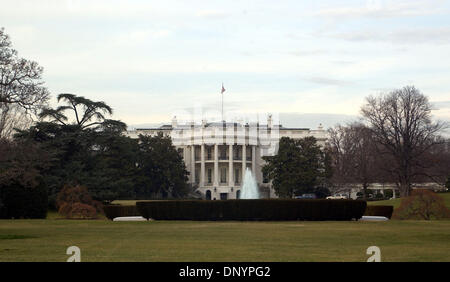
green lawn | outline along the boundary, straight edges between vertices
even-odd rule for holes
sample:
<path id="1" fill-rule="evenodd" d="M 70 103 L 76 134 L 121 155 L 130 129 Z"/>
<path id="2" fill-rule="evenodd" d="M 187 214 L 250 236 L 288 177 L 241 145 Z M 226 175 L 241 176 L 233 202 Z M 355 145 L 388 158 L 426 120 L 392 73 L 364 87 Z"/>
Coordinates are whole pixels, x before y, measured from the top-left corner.
<path id="1" fill-rule="evenodd" d="M 394 220 L 386 222 L 213 222 L 178 221 L 125 222 L 112 222 L 102 218 L 98 220 L 64 220 L 57 212 L 49 212 L 47 220 L 0 220 L 0 261 L 64 261 L 69 257 L 65 254 L 66 248 L 73 245 L 80 246 L 82 261 L 365 261 L 369 255 L 364 254 L 368 247 L 374 245 L 381 248 L 382 261 L 450 261 L 450 221 L 400 221 Z M 368 202 L 369 205 L 393 205 L 398 208 L 401 199 L 383 201 Z M 440 194 L 444 198 L 450 208 L 450 193 Z M 125 205 L 134 205 L 136 200 L 114 202 Z"/>
<path id="2" fill-rule="evenodd" d="M 127 205 L 136 205 L 137 200 L 116 200 L 112 202 L 112 204 Z"/>
<path id="3" fill-rule="evenodd" d="M 81 261 L 365 261 L 368 257 L 365 252 L 368 247 L 374 245 L 380 247 L 383 261 L 450 261 L 450 221 L 399 221 L 377 222 L 207 222 L 176 221 L 116 222 L 104 220 L 74 220 L 49 219 L 45 220 L 0 220 L 0 261 L 65 261 L 68 257 L 65 253 L 67 247 L 75 245 L 81 248 Z"/>
<path id="4" fill-rule="evenodd" d="M 395 208 L 399 207 L 401 200 L 402 199 L 398 198 L 397 199 L 378 201 L 367 201 L 368 205 L 393 205 L 394 207 Z M 450 208 L 450 193 L 439 193 L 436 195 L 438 195 L 445 199 L 444 200 L 447 207 Z"/>

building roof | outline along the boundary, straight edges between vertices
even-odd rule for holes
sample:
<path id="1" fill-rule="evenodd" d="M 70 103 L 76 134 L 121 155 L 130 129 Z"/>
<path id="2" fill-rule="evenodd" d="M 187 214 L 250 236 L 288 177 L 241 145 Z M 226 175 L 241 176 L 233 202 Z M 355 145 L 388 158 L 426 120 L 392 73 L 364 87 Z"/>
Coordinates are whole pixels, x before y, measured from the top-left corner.
<path id="1" fill-rule="evenodd" d="M 212 127 L 227 126 L 225 127 L 232 126 L 240 126 L 241 124 L 237 122 L 209 122 L 205 124 L 205 127 Z M 173 125 L 168 124 L 155 128 L 136 128 L 137 131 L 154 130 L 170 130 L 174 129 Z M 196 124 L 181 124 L 175 127 L 175 128 L 179 129 L 186 129 L 194 127 L 200 127 L 203 125 L 198 123 Z M 279 129 L 280 130 L 310 130 L 310 128 L 294 128 L 290 127 L 288 128 L 281 125 L 275 125 L 274 127 Z M 257 124 L 258 127 L 267 128 L 267 124 Z M 245 127 L 250 127 L 249 123 L 245 123 Z"/>

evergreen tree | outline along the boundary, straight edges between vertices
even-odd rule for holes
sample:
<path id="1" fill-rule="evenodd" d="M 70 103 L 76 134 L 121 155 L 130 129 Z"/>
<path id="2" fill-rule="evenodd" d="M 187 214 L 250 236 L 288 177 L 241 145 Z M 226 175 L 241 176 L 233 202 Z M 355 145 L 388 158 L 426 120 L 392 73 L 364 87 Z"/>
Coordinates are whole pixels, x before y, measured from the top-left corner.
<path id="1" fill-rule="evenodd" d="M 286 137 L 281 137 L 279 144 L 279 149 L 276 155 L 263 157 L 266 163 L 263 167 L 263 171 L 272 182 L 273 187 L 278 196 L 282 198 L 288 198 L 305 193 L 311 193 L 315 192 L 316 188 L 321 185 L 330 173 L 327 163 L 328 159 L 317 143 L 317 140 L 313 137 L 308 137 L 296 140 Z"/>
<path id="2" fill-rule="evenodd" d="M 57 193 L 61 190 L 64 185 L 83 185 L 87 187 L 94 198 L 98 200 L 109 201 L 115 199 L 126 191 L 133 191 L 133 180 L 135 165 L 135 156 L 132 152 L 137 152 L 137 142 L 121 134 L 126 129 L 126 125 L 119 121 L 106 119 L 105 114 L 112 114 L 112 109 L 103 102 L 95 102 L 83 97 L 70 94 L 60 94 L 57 100 L 66 104 L 55 109 L 47 108 L 40 113 L 41 120 L 27 130 L 19 131 L 15 138 L 29 140 L 36 143 L 50 155 L 51 165 L 41 172 L 48 187 L 51 205 L 54 205 Z M 74 116 L 75 120 L 69 120 L 69 112 Z"/>
<path id="3" fill-rule="evenodd" d="M 160 133 L 155 136 L 139 136 L 138 172 L 140 177 L 138 195 L 154 198 L 181 198 L 186 196 L 189 192 L 189 187 L 187 183 L 187 177 L 188 173 L 181 155 L 177 151 L 170 137 Z"/>

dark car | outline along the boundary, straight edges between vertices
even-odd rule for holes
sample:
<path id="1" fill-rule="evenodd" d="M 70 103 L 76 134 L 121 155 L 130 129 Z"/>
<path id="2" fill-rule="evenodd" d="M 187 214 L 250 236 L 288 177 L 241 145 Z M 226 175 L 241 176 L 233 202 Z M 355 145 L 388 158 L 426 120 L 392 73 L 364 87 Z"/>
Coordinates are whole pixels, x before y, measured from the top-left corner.
<path id="1" fill-rule="evenodd" d="M 313 193 L 309 193 L 307 194 L 303 194 L 300 196 L 296 196 L 295 199 L 315 199 L 317 198 L 315 194 Z"/>

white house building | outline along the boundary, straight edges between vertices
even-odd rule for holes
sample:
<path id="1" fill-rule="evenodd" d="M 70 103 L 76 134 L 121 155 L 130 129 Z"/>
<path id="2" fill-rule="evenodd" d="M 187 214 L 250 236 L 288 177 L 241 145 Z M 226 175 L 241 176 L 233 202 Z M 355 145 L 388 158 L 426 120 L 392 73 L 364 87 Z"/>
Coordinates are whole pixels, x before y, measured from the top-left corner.
<path id="1" fill-rule="evenodd" d="M 155 128 L 136 129 L 128 131 L 127 135 L 135 139 L 140 135 L 155 135 L 160 132 L 171 137 L 174 144 L 184 159 L 187 169 L 190 173 L 189 180 L 206 199 L 232 199 L 239 198 L 243 178 L 246 168 L 250 169 L 255 177 L 259 188 L 261 197 L 266 198 L 276 197 L 270 184 L 264 177 L 261 170 L 264 163 L 262 157 L 276 153 L 280 137 L 288 137 L 296 139 L 312 136 L 318 139 L 319 144 L 324 145 L 327 138 L 326 132 L 321 125 L 315 130 L 304 128 L 287 128 L 277 124 L 273 124 L 272 116 L 268 115 L 267 124 L 235 122 L 209 122 L 203 121 L 199 123 L 178 124 L 175 117 L 171 124 Z"/>

